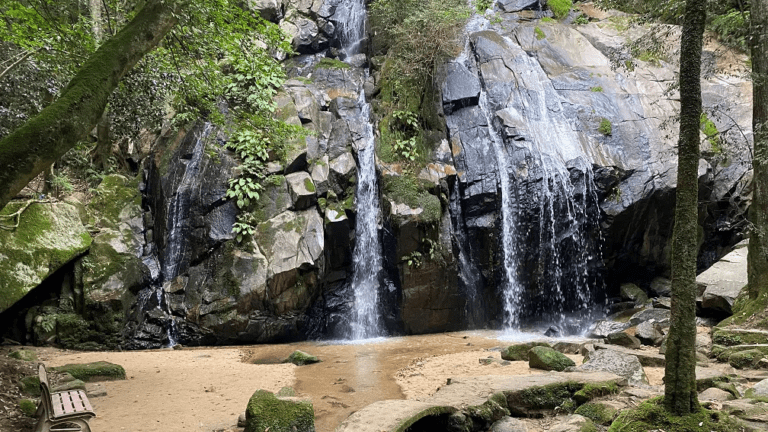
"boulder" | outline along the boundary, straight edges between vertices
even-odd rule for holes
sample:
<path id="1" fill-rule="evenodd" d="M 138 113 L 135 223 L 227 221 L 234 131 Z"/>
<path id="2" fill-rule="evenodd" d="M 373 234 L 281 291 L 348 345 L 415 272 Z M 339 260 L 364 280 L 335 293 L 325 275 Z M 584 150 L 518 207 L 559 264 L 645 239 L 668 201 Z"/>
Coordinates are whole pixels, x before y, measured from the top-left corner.
<path id="1" fill-rule="evenodd" d="M 509 346 L 501 351 L 501 358 L 505 360 L 514 361 L 529 361 L 529 352 L 532 348 L 536 346 L 540 346 L 549 347 L 549 344 L 542 342 L 527 342 L 529 343 L 518 344 Z"/>
<path id="2" fill-rule="evenodd" d="M 286 176 L 286 180 L 293 204 L 292 208 L 295 210 L 304 210 L 314 205 L 317 201 L 316 188 L 309 174 L 303 171 L 300 171 Z"/>
<path id="3" fill-rule="evenodd" d="M 442 94 L 444 110 L 448 113 L 469 106 L 478 105 L 481 88 L 479 79 L 477 75 L 469 71 L 464 64 L 453 62 L 446 64 L 446 77 L 442 87 Z"/>
<path id="4" fill-rule="evenodd" d="M 643 345 L 659 346 L 662 342 L 664 337 L 659 325 L 652 321 L 644 321 L 637 326 L 635 336 Z"/>
<path id="5" fill-rule="evenodd" d="M 705 271 L 697 276 L 697 283 L 705 286 L 701 305 L 703 309 L 722 315 L 731 315 L 733 303 L 747 284 L 747 240 L 738 244 L 735 249 Z"/>
<path id="6" fill-rule="evenodd" d="M 637 304 L 645 304 L 648 300 L 648 296 L 641 288 L 634 284 L 630 283 L 625 283 L 620 286 L 620 294 L 623 299 L 633 301 Z"/>
<path id="7" fill-rule="evenodd" d="M 750 394 L 761 397 L 768 397 L 768 378 L 758 382 L 751 388 Z"/>
<path id="8" fill-rule="evenodd" d="M 596 430 L 593 421 L 581 415 L 573 414 L 565 417 L 556 417 L 555 423 L 548 429 L 551 432 L 564 432 L 583 431 Z"/>
<path id="9" fill-rule="evenodd" d="M 732 400 L 737 398 L 732 394 L 724 390 L 717 388 L 711 387 L 699 393 L 699 400 L 708 401 L 714 401 L 719 402 Z"/>
<path id="10" fill-rule="evenodd" d="M 15 350 L 9 353 L 8 357 L 27 362 L 37 361 L 37 355 L 35 351 L 27 349 L 18 349 L 20 350 Z"/>
<path id="11" fill-rule="evenodd" d="M 246 409 L 246 421 L 245 432 L 314 432 L 314 410 L 311 401 L 295 398 L 278 398 L 273 393 L 263 390 L 258 390 L 251 396 Z"/>
<path id="12" fill-rule="evenodd" d="M 639 340 L 635 337 L 628 334 L 624 332 L 616 332 L 609 334 L 606 338 L 606 343 L 609 344 L 617 345 L 629 348 L 634 349 L 640 348 L 641 344 Z"/>
<path id="13" fill-rule="evenodd" d="M 588 359 L 581 365 L 574 368 L 579 371 L 601 371 L 613 373 L 627 379 L 629 385 L 647 385 L 648 381 L 643 368 L 639 360 L 636 356 L 622 353 L 614 350 L 607 349 L 597 350 L 590 354 Z"/>
<path id="14" fill-rule="evenodd" d="M 755 349 L 751 349 L 749 350 L 735 352 L 729 356 L 728 363 L 732 366 L 737 369 L 742 369 L 751 368 L 755 366 L 759 361 L 765 357 L 762 351 Z"/>
<path id="15" fill-rule="evenodd" d="M 568 367 L 575 366 L 575 362 L 563 354 L 551 348 L 543 346 L 533 346 L 529 352 L 529 367 L 534 368 L 552 371 L 563 371 Z"/>
<path id="16" fill-rule="evenodd" d="M 650 286 L 650 290 L 658 297 L 670 297 L 671 293 L 671 282 L 668 278 L 658 277 L 652 280 Z"/>
<path id="17" fill-rule="evenodd" d="M 496 3 L 501 10 L 505 12 L 516 12 L 524 10 L 538 10 L 541 8 L 539 0 L 498 0 Z"/>
<path id="18" fill-rule="evenodd" d="M 662 309 L 670 309 L 671 311 L 671 298 L 667 297 L 658 297 L 660 298 L 655 298 L 652 300 L 652 304 L 653 308 Z"/>
<path id="19" fill-rule="evenodd" d="M 627 322 L 619 322 L 607 320 L 598 320 L 595 324 L 589 333 L 589 337 L 594 338 L 606 338 L 609 334 L 625 330 L 631 326 L 631 324 Z"/>
<path id="20" fill-rule="evenodd" d="M 651 309 L 646 309 L 635 314 L 631 317 L 629 321 L 632 326 L 636 326 L 646 321 L 652 321 L 659 324 L 665 324 L 669 323 L 670 318 L 671 314 L 670 310 L 663 309 L 649 308 Z"/>
<path id="21" fill-rule="evenodd" d="M 285 361 L 285 363 L 293 363 L 294 365 L 301 366 L 321 362 L 317 357 L 302 351 L 296 349 Z"/>
<path id="22" fill-rule="evenodd" d="M 68 364 L 61 366 L 49 368 L 53 372 L 68 373 L 73 377 L 84 382 L 114 380 L 122 380 L 126 379 L 126 373 L 122 366 L 108 362 L 102 361 L 83 364 Z"/>
<path id="23" fill-rule="evenodd" d="M 19 225 L 12 229 L 0 229 L 0 312 L 6 310 L 53 273 L 88 250 L 92 242 L 92 238 L 84 226 L 77 207 L 64 203 L 30 203 L 13 201 L 0 210 L 0 216 L 7 216 L 19 212 L 18 219 L 0 217 L 0 225 L 13 227 L 17 221 Z"/>
<path id="24" fill-rule="evenodd" d="M 268 21 L 277 23 L 283 16 L 284 1 L 280 0 L 248 0 L 247 3 L 248 8 L 259 13 L 262 18 Z"/>
<path id="25" fill-rule="evenodd" d="M 505 417 L 500 420 L 492 424 L 489 432 L 528 432 L 528 428 L 525 422 L 519 419 L 511 417 Z"/>

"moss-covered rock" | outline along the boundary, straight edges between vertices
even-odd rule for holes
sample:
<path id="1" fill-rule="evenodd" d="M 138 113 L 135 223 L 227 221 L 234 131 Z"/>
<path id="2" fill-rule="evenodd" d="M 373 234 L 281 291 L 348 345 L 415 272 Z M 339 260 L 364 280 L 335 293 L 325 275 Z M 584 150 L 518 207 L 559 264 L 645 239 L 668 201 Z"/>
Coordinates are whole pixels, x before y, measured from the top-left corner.
<path id="1" fill-rule="evenodd" d="M 320 361 L 317 357 L 299 350 L 295 350 L 285 361 L 287 363 L 292 363 L 298 366 L 300 366 L 320 362 Z"/>
<path id="2" fill-rule="evenodd" d="M 549 344 L 542 342 L 528 342 L 528 343 L 513 345 L 509 346 L 501 352 L 501 358 L 505 360 L 514 361 L 529 361 L 529 350 L 535 346 L 544 346 L 548 348 Z"/>
<path id="3" fill-rule="evenodd" d="M 768 344 L 768 331 L 748 331 L 742 330 L 722 329 L 714 328 L 712 336 L 712 340 L 713 344 L 729 347 L 738 345 L 759 344 Z"/>
<path id="4" fill-rule="evenodd" d="M 585 385 L 573 395 L 574 401 L 579 404 L 584 404 L 595 398 L 619 393 L 619 388 L 615 382 L 603 382 L 601 383 L 589 383 Z"/>
<path id="5" fill-rule="evenodd" d="M 276 394 L 277 397 L 294 397 L 297 395 L 296 394 L 295 390 L 291 387 L 285 386 L 287 387 L 282 387 Z"/>
<path id="6" fill-rule="evenodd" d="M 390 175 L 382 177 L 382 189 L 384 198 L 398 204 L 404 204 L 415 211 L 411 210 L 400 212 L 390 207 L 390 213 L 393 213 L 396 219 L 400 219 L 415 218 L 418 222 L 427 223 L 438 223 L 442 214 L 442 210 L 440 199 L 436 196 L 430 193 L 430 189 L 433 185 L 430 182 L 407 175 Z"/>
<path id="7" fill-rule="evenodd" d="M 103 361 L 83 364 L 69 364 L 62 366 L 50 368 L 50 370 L 58 372 L 64 372 L 68 373 L 75 378 L 87 382 L 113 380 L 122 380 L 126 378 L 126 374 L 124 368 L 119 365 Z"/>
<path id="8" fill-rule="evenodd" d="M 18 349 L 20 350 L 15 350 L 8 354 L 9 357 L 19 360 L 24 361 L 37 361 L 37 355 L 35 351 L 24 349 Z"/>
<path id="9" fill-rule="evenodd" d="M 702 408 L 698 412 L 683 416 L 678 416 L 667 413 L 663 405 L 663 397 L 658 397 L 644 402 L 634 409 L 622 411 L 613 422 L 608 430 L 610 432 L 646 432 L 652 430 L 679 431 L 697 431 L 728 432 L 741 430 L 739 422 L 723 412 L 719 411 L 712 411 Z"/>
<path id="10" fill-rule="evenodd" d="M 19 388 L 23 394 L 25 394 L 36 397 L 39 397 L 41 393 L 40 390 L 40 381 L 38 376 L 27 376 L 22 378 L 19 382 Z"/>
<path id="11" fill-rule="evenodd" d="M 581 415 L 591 420 L 595 423 L 603 425 L 610 425 L 617 412 L 616 409 L 605 404 L 597 402 L 589 402 L 577 408 L 574 413 Z"/>
<path id="12" fill-rule="evenodd" d="M 18 402 L 19 408 L 23 414 L 29 417 L 36 417 L 37 406 L 35 402 L 29 399 L 20 399 Z"/>
<path id="13" fill-rule="evenodd" d="M 251 397 L 246 409 L 246 423 L 245 432 L 314 432 L 314 410 L 312 404 L 308 401 L 285 398 L 278 398 L 270 392 L 263 390 L 258 390 Z"/>
<path id="14" fill-rule="evenodd" d="M 551 348 L 543 346 L 535 346 L 529 350 L 529 367 L 546 370 L 562 371 L 571 366 L 575 366 L 575 362 L 563 354 Z"/>
<path id="15" fill-rule="evenodd" d="M 551 410 L 561 407 L 565 407 L 567 411 L 572 410 L 575 406 L 572 398 L 575 393 L 583 388 L 583 384 L 575 382 L 565 382 L 527 388 L 521 391 L 514 392 L 507 394 L 507 405 L 514 416 L 529 416 L 532 412 L 543 410 Z"/>
<path id="16" fill-rule="evenodd" d="M 0 228 L 0 312 L 8 308 L 57 270 L 88 250 L 93 240 L 83 225 L 76 207 L 65 203 L 36 203 L 12 202 L 0 211 L 0 216 L 6 216 L 21 211 L 17 219 L 0 217 L 0 224 L 12 227 L 18 219 L 18 227 L 10 230 Z"/>
<path id="17" fill-rule="evenodd" d="M 760 350 L 753 349 L 732 353 L 728 359 L 728 363 L 735 368 L 739 369 L 743 369 L 752 367 L 756 365 L 758 361 L 765 356 Z"/>

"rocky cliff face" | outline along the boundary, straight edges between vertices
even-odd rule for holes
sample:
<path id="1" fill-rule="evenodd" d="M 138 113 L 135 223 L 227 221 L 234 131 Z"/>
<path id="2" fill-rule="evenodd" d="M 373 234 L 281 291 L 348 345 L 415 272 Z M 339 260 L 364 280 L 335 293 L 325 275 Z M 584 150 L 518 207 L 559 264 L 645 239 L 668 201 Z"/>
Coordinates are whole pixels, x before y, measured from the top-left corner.
<path id="1" fill-rule="evenodd" d="M 633 56 L 632 43 L 659 31 L 612 18 L 579 26 L 539 20 L 538 1 L 498 1 L 495 22 L 476 17 L 467 29 L 464 53 L 444 66 L 436 83 L 440 101 L 435 117 L 446 126 L 435 133 L 431 159 L 416 176 L 405 172 L 396 164 L 378 163 L 381 210 L 378 233 L 383 249 L 383 268 L 379 275 L 380 312 L 386 332 L 413 334 L 502 325 L 505 316 L 502 288 L 511 276 L 519 286 L 520 321 L 538 317 L 572 332 L 625 281 L 647 286 L 654 277 L 667 275 L 674 202 L 676 117 L 675 66 L 662 57 Z M 154 154 L 144 162 L 137 178 L 108 177 L 72 235 L 92 226 L 92 237 L 70 255 L 22 287 L 28 291 L 64 263 L 88 249 L 88 255 L 66 270 L 81 307 L 71 310 L 54 301 L 48 309 L 25 309 L 13 319 L 37 341 L 68 340 L 82 328 L 88 329 L 84 342 L 140 348 L 164 346 L 173 338 L 183 344 L 255 343 L 340 335 L 351 306 L 352 251 L 355 244 L 357 156 L 364 144 L 358 96 L 363 91 L 370 102 L 378 94 L 380 73 L 363 54 L 345 58 L 338 41 L 348 9 L 341 0 L 248 1 L 249 5 L 290 33 L 299 55 L 285 62 L 291 78 L 276 98 L 278 116 L 291 124 L 304 126 L 310 134 L 291 143 L 287 156 L 269 163 L 269 179 L 251 218 L 257 221 L 256 234 L 238 244 L 230 233 L 237 214 L 234 204 L 222 198 L 238 162 L 223 146 L 227 134 L 204 124 L 156 140 Z M 702 136 L 700 268 L 705 268 L 741 239 L 749 194 L 748 146 L 751 138 L 751 85 L 743 68 L 725 73 L 714 52 L 708 52 L 709 63 L 703 82 L 705 108 L 723 140 Z M 47 314 L 59 317 L 61 333 L 39 324 Z M 515 234 L 511 246 L 501 244 L 506 222 Z M 517 270 L 508 276 L 502 263 L 513 253 Z M 510 216 L 503 217 L 502 203 L 509 199 Z M 72 321 L 76 311 L 88 322 Z M 663 37 L 676 39 L 674 28 Z M 3 246 L 17 241 L 2 237 Z M 67 290 L 55 287 L 57 297 Z"/>

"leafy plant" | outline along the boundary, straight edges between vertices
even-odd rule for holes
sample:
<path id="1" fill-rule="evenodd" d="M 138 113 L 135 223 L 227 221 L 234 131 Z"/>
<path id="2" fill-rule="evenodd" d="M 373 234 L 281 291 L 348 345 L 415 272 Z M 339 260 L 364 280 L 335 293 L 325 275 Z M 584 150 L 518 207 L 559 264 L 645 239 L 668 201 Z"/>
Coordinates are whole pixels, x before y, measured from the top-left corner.
<path id="1" fill-rule="evenodd" d="M 576 25 L 584 25 L 589 23 L 589 19 L 587 15 L 583 14 L 580 15 L 572 22 Z"/>
<path id="2" fill-rule="evenodd" d="M 707 139 L 711 146 L 712 152 L 716 154 L 722 153 L 722 148 L 720 144 L 720 134 L 716 126 L 712 120 L 710 120 L 705 112 L 702 112 L 700 119 L 700 128 L 705 135 Z"/>
<path id="3" fill-rule="evenodd" d="M 592 87 L 589 89 L 593 92 L 603 92 L 603 88 L 600 86 L 594 86 L 596 87 Z"/>
<path id="4" fill-rule="evenodd" d="M 598 130 L 598 131 L 604 135 L 611 135 L 612 133 L 612 125 L 610 121 L 608 119 L 602 118 L 599 125 Z"/>
<path id="5" fill-rule="evenodd" d="M 749 30 L 750 12 L 748 11 L 743 12 L 736 9 L 732 9 L 724 15 L 718 15 L 713 18 L 711 22 L 711 28 L 717 34 L 719 38 L 724 44 L 741 49 L 743 51 L 747 51 L 747 38 Z"/>
<path id="6" fill-rule="evenodd" d="M 556 19 L 561 19 L 567 16 L 571 9 L 573 5 L 573 0 L 548 0 L 547 5 L 553 13 Z"/>
<path id="7" fill-rule="evenodd" d="M 546 34 L 537 26 L 534 30 L 534 34 L 536 38 L 536 39 L 541 40 L 546 38 Z"/>
<path id="8" fill-rule="evenodd" d="M 474 5 L 477 12 L 478 13 L 482 14 L 483 13 L 487 10 L 492 7 L 495 2 L 495 0 L 475 0 Z"/>

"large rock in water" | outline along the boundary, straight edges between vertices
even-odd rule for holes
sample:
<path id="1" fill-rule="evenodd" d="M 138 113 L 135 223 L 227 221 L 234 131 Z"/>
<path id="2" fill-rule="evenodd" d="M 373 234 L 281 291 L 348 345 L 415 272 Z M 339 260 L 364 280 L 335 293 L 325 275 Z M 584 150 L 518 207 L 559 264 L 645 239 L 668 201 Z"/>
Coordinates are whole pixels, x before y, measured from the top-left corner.
<path id="1" fill-rule="evenodd" d="M 0 312 L 6 310 L 58 269 L 87 251 L 92 242 L 92 238 L 84 226 L 77 207 L 66 203 L 32 203 L 28 206 L 23 202 L 10 202 L 0 213 L 6 216 L 19 212 L 18 218 L 0 217 L 0 224 L 8 229 L 0 229 Z M 17 220 L 19 225 L 14 228 Z"/>

